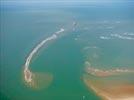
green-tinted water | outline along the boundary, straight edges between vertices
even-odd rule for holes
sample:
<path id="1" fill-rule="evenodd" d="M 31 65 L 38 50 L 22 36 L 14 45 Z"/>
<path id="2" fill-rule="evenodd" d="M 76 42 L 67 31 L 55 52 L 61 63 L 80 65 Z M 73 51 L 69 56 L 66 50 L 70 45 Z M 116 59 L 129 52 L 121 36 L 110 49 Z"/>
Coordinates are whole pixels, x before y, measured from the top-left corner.
<path id="1" fill-rule="evenodd" d="M 1 76 L 0 89 L 0 97 L 4 100 L 68 100 L 101 100 L 93 91 L 88 89 L 85 85 L 82 80 L 83 71 L 85 67 L 84 65 L 85 61 L 89 61 L 95 67 L 100 68 L 104 68 L 109 69 L 115 67 L 123 67 L 132 68 L 134 67 L 133 56 L 134 47 L 133 43 L 134 39 L 134 35 L 123 35 L 125 33 L 129 33 L 134 34 L 134 30 L 133 25 L 134 17 L 130 15 L 131 16 L 126 16 L 126 13 L 117 7 L 106 8 L 101 6 L 97 7 L 87 6 L 83 7 L 83 6 L 55 6 L 46 7 L 42 6 L 38 8 L 38 6 L 33 7 L 29 7 L 23 8 L 23 6 L 10 6 L 12 7 L 6 5 L 2 8 L 1 13 L 1 62 L 0 69 Z M 45 72 L 53 74 L 53 79 L 50 85 L 45 89 L 37 90 L 27 87 L 24 83 L 22 73 L 24 65 L 26 58 L 33 48 L 42 40 L 50 36 L 55 32 L 61 28 L 65 29 L 64 35 L 53 41 L 44 46 L 33 59 L 30 65 L 30 69 L 34 72 L 45 73 Z M 71 30 L 67 31 L 72 25 L 75 20 L 77 24 L 75 31 Z M 120 34 L 126 37 L 122 39 L 116 36 L 111 36 L 111 34 Z M 122 5 L 121 8 L 125 8 L 122 10 L 126 10 L 130 7 Z M 107 39 L 101 38 L 101 36 L 108 37 Z M 131 39 L 125 39 L 127 37 L 131 37 Z M 117 9 L 116 11 L 113 9 Z M 107 12 L 112 11 L 109 13 Z M 85 98 L 82 97 L 85 96 Z"/>

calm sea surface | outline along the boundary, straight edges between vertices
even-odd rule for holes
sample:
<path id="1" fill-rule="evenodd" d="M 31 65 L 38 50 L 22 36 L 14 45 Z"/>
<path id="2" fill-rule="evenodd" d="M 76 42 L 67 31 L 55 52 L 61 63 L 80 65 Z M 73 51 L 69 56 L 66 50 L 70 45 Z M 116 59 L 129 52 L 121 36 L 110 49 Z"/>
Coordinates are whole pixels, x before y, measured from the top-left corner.
<path id="1" fill-rule="evenodd" d="M 1 45 L 0 78 L 0 94 L 1 100 L 66 100 L 101 100 L 92 90 L 87 88 L 83 82 L 81 77 L 83 73 L 86 61 L 89 61 L 93 67 L 102 69 L 121 68 L 134 68 L 134 12 L 131 10 L 134 9 L 134 4 L 130 3 L 120 3 L 118 4 L 109 4 L 105 5 L 101 4 L 61 4 L 33 4 L 29 5 L 21 4 L 3 4 L 1 7 L 1 19 L 0 17 L 1 27 L 0 31 L 1 37 Z M 43 89 L 39 90 L 35 90 L 28 87 L 24 84 L 22 74 L 24 65 L 26 58 L 33 48 L 41 41 L 46 38 L 50 36 L 61 28 L 65 28 L 65 33 L 57 39 L 47 44 L 34 56 L 30 65 L 30 69 L 34 72 L 44 72 L 52 73 L 53 77 L 54 77 L 52 82 L 48 88 Z M 74 22 L 76 23 L 75 30 L 71 28 Z"/>

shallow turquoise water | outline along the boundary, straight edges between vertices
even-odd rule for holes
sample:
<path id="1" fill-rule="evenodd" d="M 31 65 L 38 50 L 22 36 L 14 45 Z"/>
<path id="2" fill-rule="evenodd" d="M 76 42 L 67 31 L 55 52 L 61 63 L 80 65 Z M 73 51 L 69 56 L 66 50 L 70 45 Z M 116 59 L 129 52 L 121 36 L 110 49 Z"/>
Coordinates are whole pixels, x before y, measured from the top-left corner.
<path id="1" fill-rule="evenodd" d="M 133 41 L 134 35 L 122 35 L 125 33 L 134 34 L 134 17 L 131 11 L 131 5 L 125 5 L 123 4 L 118 7 L 111 5 L 110 7 L 106 6 L 97 6 L 93 7 L 88 5 L 66 6 L 56 6 L 40 7 L 36 6 L 23 8 L 22 6 L 13 6 L 9 7 L 4 6 L 2 10 L 1 23 L 2 23 L 1 32 L 1 62 L 0 69 L 1 76 L 0 89 L 0 95 L 3 100 L 30 100 L 28 99 L 37 100 L 82 100 L 84 95 L 86 100 L 101 100 L 93 91 L 87 89 L 81 79 L 83 73 L 85 61 L 89 61 L 95 67 L 100 68 L 104 68 L 109 69 L 115 67 L 119 67 L 134 68 L 134 63 L 133 61 L 134 57 L 133 53 L 134 49 Z M 26 58 L 32 49 L 42 40 L 46 38 L 58 30 L 62 27 L 66 30 L 71 27 L 74 20 L 77 23 L 75 31 L 71 30 L 64 33 L 64 35 L 60 37 L 56 40 L 44 46 L 34 58 L 30 66 L 33 71 L 40 72 L 51 72 L 54 77 L 52 84 L 46 89 L 41 90 L 37 91 L 29 88 L 23 84 L 22 79 L 22 68 L 25 62 Z M 113 34 L 118 34 L 125 37 L 131 37 L 132 39 L 121 38 L 110 35 Z M 107 37 L 109 39 L 101 39 L 100 36 Z"/>

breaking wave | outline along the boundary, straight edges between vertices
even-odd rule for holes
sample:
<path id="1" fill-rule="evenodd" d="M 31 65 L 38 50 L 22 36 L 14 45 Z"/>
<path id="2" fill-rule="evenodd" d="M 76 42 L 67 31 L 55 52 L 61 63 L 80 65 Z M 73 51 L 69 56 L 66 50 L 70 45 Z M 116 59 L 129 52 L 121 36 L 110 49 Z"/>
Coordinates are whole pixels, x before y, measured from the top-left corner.
<path id="1" fill-rule="evenodd" d="M 124 40 L 134 40 L 134 33 L 130 33 L 124 32 L 126 33 L 118 34 L 111 34 L 108 36 L 100 36 L 100 39 L 107 40 L 112 39 L 116 39 L 116 38 Z"/>

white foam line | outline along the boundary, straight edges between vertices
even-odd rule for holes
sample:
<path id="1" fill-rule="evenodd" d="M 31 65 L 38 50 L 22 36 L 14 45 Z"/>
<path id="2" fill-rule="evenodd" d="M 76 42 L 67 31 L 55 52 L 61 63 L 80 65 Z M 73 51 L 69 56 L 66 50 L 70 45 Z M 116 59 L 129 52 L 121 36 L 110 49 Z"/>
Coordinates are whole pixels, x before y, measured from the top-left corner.
<path id="1" fill-rule="evenodd" d="M 117 34 L 110 34 L 110 36 L 109 37 L 105 36 L 100 36 L 100 39 L 107 40 L 117 38 L 125 40 L 134 40 L 134 37 L 130 37 L 133 36 L 134 36 L 134 34 L 132 33 L 124 33 L 123 35 Z"/>
<path id="2" fill-rule="evenodd" d="M 51 36 L 42 41 L 33 49 L 29 55 L 26 60 L 25 64 L 24 68 L 25 66 L 24 70 L 25 80 L 27 82 L 31 82 L 32 80 L 32 72 L 28 69 L 31 61 L 33 57 L 41 47 L 49 41 L 56 39 L 58 35 L 59 34 L 65 31 L 64 30 L 62 27 L 60 30 L 56 32 Z"/>
<path id="3" fill-rule="evenodd" d="M 57 35 L 53 34 L 53 35 L 44 40 L 37 45 L 32 51 L 27 58 L 25 65 L 25 67 L 28 67 L 33 56 L 45 43 L 49 41 L 57 38 Z"/>
<path id="4" fill-rule="evenodd" d="M 111 37 L 101 36 L 100 35 L 100 39 L 109 40 L 110 38 Z"/>
<path id="5" fill-rule="evenodd" d="M 65 31 L 62 27 L 60 30 L 55 33 L 58 34 L 59 34 Z"/>
<path id="6" fill-rule="evenodd" d="M 117 34 L 111 34 L 111 36 L 116 37 L 121 39 L 134 40 L 134 38 L 126 36 L 124 36 Z"/>
<path id="7" fill-rule="evenodd" d="M 92 48 L 90 49 L 97 49 L 99 47 L 93 46 L 87 46 L 82 49 L 85 50 Z"/>
<path id="8" fill-rule="evenodd" d="M 122 33 L 125 35 L 134 36 L 134 33 L 130 33 L 124 32 L 126 33 Z"/>

